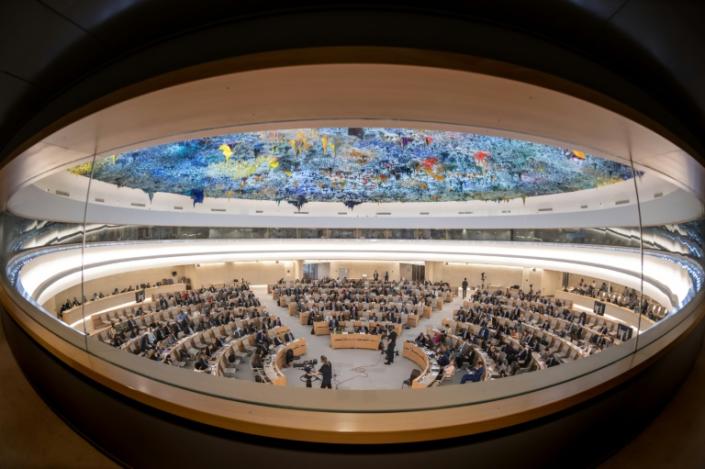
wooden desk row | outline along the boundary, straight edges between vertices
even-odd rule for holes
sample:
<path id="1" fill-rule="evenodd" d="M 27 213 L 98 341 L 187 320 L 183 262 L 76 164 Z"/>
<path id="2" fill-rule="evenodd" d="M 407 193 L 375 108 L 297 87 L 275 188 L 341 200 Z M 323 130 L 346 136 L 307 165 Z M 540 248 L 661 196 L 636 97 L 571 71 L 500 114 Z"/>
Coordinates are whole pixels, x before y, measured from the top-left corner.
<path id="1" fill-rule="evenodd" d="M 225 376 L 225 371 L 228 367 L 226 362 L 228 353 L 232 350 L 241 353 L 245 353 L 247 348 L 254 346 L 255 342 L 256 333 L 252 333 L 232 340 L 229 344 L 215 354 L 211 368 L 211 374 L 218 376 Z M 278 326 L 268 331 L 268 335 L 272 337 L 276 336 L 282 339 L 284 334 L 290 332 L 289 328 L 285 326 Z"/>
<path id="2" fill-rule="evenodd" d="M 128 305 L 133 305 L 138 306 L 135 302 L 135 294 L 143 289 L 137 289 L 113 295 L 108 295 L 98 299 L 86 301 L 83 305 L 76 306 L 63 312 L 63 320 L 70 324 L 82 319 L 85 314 L 86 318 L 99 311 L 116 309 Z M 185 290 L 187 284 L 177 283 L 172 284 L 155 286 L 144 289 L 145 293 L 145 299 L 152 300 L 154 296 Z"/>
<path id="3" fill-rule="evenodd" d="M 429 319 L 432 311 L 439 309 L 434 306 L 426 306 L 420 303 L 416 305 L 409 303 L 387 303 L 387 305 L 396 306 L 399 311 L 405 306 L 409 307 L 406 311 L 410 310 L 412 311 L 401 314 L 420 315 Z M 313 309 L 314 306 L 318 306 L 320 311 L 323 309 L 323 303 L 310 302 L 306 302 L 303 307 L 303 311 L 299 311 L 298 305 L 293 302 L 287 304 L 288 311 L 290 316 L 295 316 L 300 313 Z M 357 304 L 359 315 L 369 315 L 370 313 L 381 314 L 385 313 L 378 308 L 381 305 L 374 303 L 345 303 L 348 304 Z M 325 314 L 343 314 L 347 311 L 325 310 Z"/>
<path id="4" fill-rule="evenodd" d="M 406 323 L 410 327 L 416 327 L 419 319 L 417 314 L 408 314 L 405 322 L 402 314 L 402 323 L 396 323 L 400 325 Z M 302 325 L 308 325 L 309 318 L 312 312 L 306 311 L 299 314 L 299 323 Z M 368 315 L 366 318 L 362 313 L 362 319 L 354 320 L 341 320 L 344 321 L 361 321 L 365 322 L 370 321 L 378 323 L 389 323 L 389 321 L 370 320 Z M 342 312 L 335 312 L 329 311 L 324 313 L 324 317 L 335 316 L 339 316 L 343 314 Z M 430 308 L 428 308 L 429 312 L 428 316 L 423 317 L 430 317 Z"/>
<path id="5" fill-rule="evenodd" d="M 381 338 L 380 335 L 361 333 L 335 333 L 330 335 L 330 347 L 334 349 L 361 349 L 378 350 Z"/>
<path id="6" fill-rule="evenodd" d="M 606 325 L 609 329 L 609 335 L 613 336 L 617 336 L 617 322 L 608 320 L 591 312 L 584 312 L 590 319 L 584 324 L 580 324 L 570 321 L 559 316 L 554 316 L 534 310 L 528 309 L 520 305 L 520 312 L 524 315 L 523 319 L 526 323 L 533 319 L 538 320 L 548 321 L 550 326 L 551 330 L 557 330 L 559 324 L 564 328 L 575 325 L 580 327 L 586 333 L 588 338 L 592 335 L 605 335 L 592 328 L 592 324 Z M 582 313 L 578 309 L 571 312 L 577 314 Z M 473 303 L 472 306 L 476 307 L 480 305 L 479 303 Z M 501 306 L 504 311 L 508 311 L 507 307 Z M 500 318 L 503 316 L 492 316 Z"/>
<path id="7" fill-rule="evenodd" d="M 330 331 L 329 326 L 327 321 L 317 321 L 313 323 L 313 327 L 314 335 L 329 335 Z"/>
<path id="8" fill-rule="evenodd" d="M 348 329 L 358 327 L 366 326 L 369 328 L 380 326 L 384 327 L 393 326 L 397 336 L 401 335 L 403 327 L 401 323 L 394 323 L 387 321 L 382 321 L 351 320 L 347 321 L 339 321 L 339 329 Z M 328 321 L 324 320 L 325 321 L 315 321 L 313 324 L 314 335 L 330 335 L 330 329 Z"/>
<path id="9" fill-rule="evenodd" d="M 412 389 L 422 389 L 431 386 L 436 379 L 441 369 L 435 359 L 430 357 L 426 349 L 417 345 L 411 341 L 405 341 L 403 348 L 403 357 L 410 360 L 414 363 L 422 370 L 420 375 L 412 381 L 411 385 Z"/>
<path id="10" fill-rule="evenodd" d="M 555 297 L 565 300 L 570 301 L 575 305 L 582 308 L 575 311 L 585 311 L 589 314 L 593 315 L 595 301 L 599 301 L 605 304 L 605 314 L 617 319 L 619 323 L 624 323 L 636 329 L 639 327 L 641 332 L 653 326 L 655 322 L 646 316 L 638 314 L 628 308 L 611 303 L 601 299 L 570 292 L 558 290 Z M 605 320 L 605 316 L 597 316 Z"/>
<path id="11" fill-rule="evenodd" d="M 473 366 L 476 366 L 478 363 L 484 367 L 484 372 L 481 381 L 489 381 L 495 373 L 494 361 L 480 348 L 475 345 L 468 342 L 456 334 L 451 333 L 447 333 L 447 337 L 450 341 L 452 347 L 460 347 L 464 344 L 470 347 L 475 353 L 476 360 Z M 441 331 L 437 329 L 431 329 L 429 333 L 434 334 Z M 470 323 L 456 323 L 456 325 L 467 324 L 469 328 L 470 326 L 476 326 Z M 445 326 L 448 320 L 443 321 Z M 505 338 L 509 338 L 506 335 Z"/>

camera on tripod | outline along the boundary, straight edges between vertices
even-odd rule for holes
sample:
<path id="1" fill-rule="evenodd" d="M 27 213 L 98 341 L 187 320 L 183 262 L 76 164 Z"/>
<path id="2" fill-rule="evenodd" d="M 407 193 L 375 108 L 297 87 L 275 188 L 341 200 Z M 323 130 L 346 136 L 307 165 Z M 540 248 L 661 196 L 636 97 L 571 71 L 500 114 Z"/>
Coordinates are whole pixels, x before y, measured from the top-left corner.
<path id="1" fill-rule="evenodd" d="M 312 372 L 314 368 L 317 363 L 317 359 L 313 359 L 297 362 L 292 363 L 293 368 L 303 368 L 304 374 L 300 378 L 301 381 L 304 382 L 307 388 L 311 388 L 313 380 L 318 380 L 318 376 Z"/>
<path id="2" fill-rule="evenodd" d="M 294 368 L 303 368 L 304 372 L 309 372 L 315 367 L 317 363 L 317 359 L 310 359 L 312 360 L 308 360 L 291 363 Z"/>

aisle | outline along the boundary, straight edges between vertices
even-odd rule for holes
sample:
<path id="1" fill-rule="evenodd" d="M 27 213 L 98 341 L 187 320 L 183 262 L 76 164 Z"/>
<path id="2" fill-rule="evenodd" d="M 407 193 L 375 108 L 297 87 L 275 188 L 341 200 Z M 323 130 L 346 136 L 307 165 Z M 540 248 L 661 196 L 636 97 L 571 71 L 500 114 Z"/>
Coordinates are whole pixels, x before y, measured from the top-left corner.
<path id="1" fill-rule="evenodd" d="M 403 381 L 408 379 L 415 366 L 411 361 L 402 357 L 403 341 L 409 339 L 413 340 L 421 331 L 425 331 L 427 326 L 440 327 L 443 319 L 451 317 L 453 312 L 461 305 L 462 299 L 456 298 L 450 303 L 445 304 L 441 311 L 433 312 L 430 319 L 421 319 L 416 327 L 403 330 L 397 342 L 397 350 L 399 354 L 391 365 L 384 365 L 384 356 L 380 351 L 362 350 L 334 350 L 329 347 L 329 336 L 316 336 L 310 334 L 310 327 L 299 324 L 298 317 L 289 316 L 287 308 L 280 307 L 267 292 L 266 286 L 251 286 L 252 290 L 269 313 L 279 315 L 282 325 L 289 327 L 296 337 L 302 337 L 306 339 L 309 348 L 303 359 L 320 359 L 320 355 L 326 355 L 332 362 L 334 369 L 334 387 L 341 389 L 400 389 Z M 306 385 L 299 379 L 303 374 L 302 370 L 293 368 L 283 370 L 290 385 L 301 387 Z"/>

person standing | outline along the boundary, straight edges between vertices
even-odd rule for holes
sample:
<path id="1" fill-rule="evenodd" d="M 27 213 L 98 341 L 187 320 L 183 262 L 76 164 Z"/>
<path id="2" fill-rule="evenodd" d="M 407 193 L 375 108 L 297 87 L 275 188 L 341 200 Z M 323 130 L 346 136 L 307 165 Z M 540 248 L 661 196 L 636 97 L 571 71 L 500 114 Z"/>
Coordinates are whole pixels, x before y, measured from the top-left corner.
<path id="1" fill-rule="evenodd" d="M 318 373 L 322 380 L 321 385 L 321 389 L 332 389 L 332 364 L 328 361 L 327 356 L 321 355 L 320 359 L 321 359 L 322 364 L 318 371 Z"/>
<path id="2" fill-rule="evenodd" d="M 385 364 L 390 365 L 394 360 L 396 342 L 397 334 L 393 328 L 388 335 L 388 341 L 386 351 L 386 359 Z"/>
<path id="3" fill-rule="evenodd" d="M 467 278 L 464 278 L 463 282 L 462 283 L 462 298 L 465 299 L 467 294 L 468 284 Z"/>

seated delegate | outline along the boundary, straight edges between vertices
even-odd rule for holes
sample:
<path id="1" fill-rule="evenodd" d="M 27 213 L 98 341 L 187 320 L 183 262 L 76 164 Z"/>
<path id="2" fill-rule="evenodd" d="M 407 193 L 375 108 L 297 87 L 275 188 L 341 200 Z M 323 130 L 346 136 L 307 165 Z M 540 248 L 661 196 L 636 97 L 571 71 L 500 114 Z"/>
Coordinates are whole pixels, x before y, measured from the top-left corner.
<path id="1" fill-rule="evenodd" d="M 472 382 L 477 382 L 481 381 L 484 373 L 484 366 L 480 364 L 477 365 L 463 375 L 460 384 L 464 384 L 469 381 Z"/>

